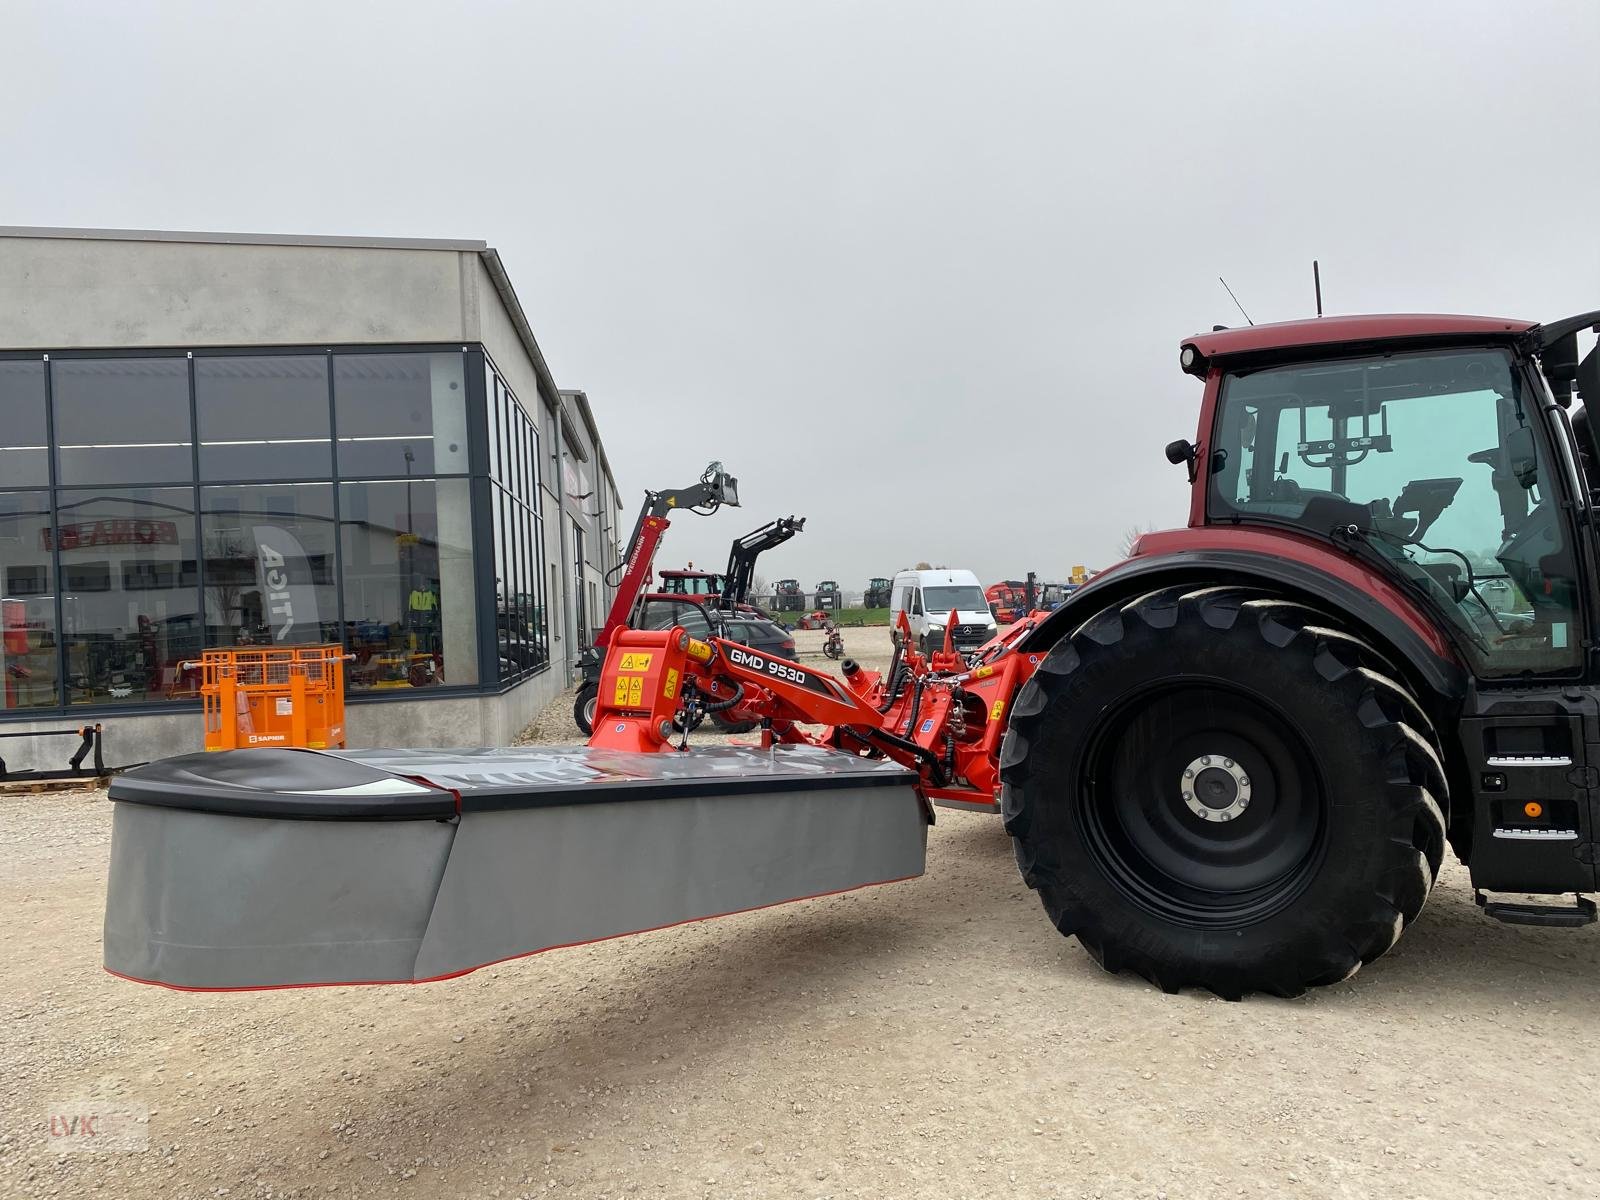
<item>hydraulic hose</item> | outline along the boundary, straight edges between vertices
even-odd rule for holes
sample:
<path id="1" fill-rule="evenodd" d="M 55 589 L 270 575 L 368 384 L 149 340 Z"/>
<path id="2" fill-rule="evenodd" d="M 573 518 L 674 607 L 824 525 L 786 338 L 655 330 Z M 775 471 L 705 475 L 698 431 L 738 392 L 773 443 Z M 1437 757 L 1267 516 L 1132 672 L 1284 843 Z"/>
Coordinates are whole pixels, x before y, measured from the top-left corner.
<path id="1" fill-rule="evenodd" d="M 908 721 L 906 727 L 904 736 L 911 737 L 916 727 L 916 723 L 919 715 L 924 687 L 924 681 L 921 676 L 913 681 L 913 692 Z"/>
<path id="2" fill-rule="evenodd" d="M 894 649 L 886 678 L 885 693 L 885 700 L 877 710 L 880 714 L 885 713 L 898 699 L 900 688 L 900 673 L 902 665 L 902 645 L 897 637 L 894 644 Z"/>
<path id="3" fill-rule="evenodd" d="M 732 696 L 725 700 L 705 704 L 702 706 L 704 714 L 709 715 L 725 711 L 737 705 L 743 700 L 745 693 L 742 683 L 736 680 L 728 680 L 734 687 L 734 692 Z"/>

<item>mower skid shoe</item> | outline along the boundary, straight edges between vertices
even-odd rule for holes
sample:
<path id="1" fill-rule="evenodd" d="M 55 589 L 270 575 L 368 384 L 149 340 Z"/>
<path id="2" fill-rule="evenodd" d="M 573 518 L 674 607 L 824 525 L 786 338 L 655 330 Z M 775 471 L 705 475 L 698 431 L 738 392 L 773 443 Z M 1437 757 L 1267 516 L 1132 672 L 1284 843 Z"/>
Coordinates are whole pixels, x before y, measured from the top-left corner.
<path id="1" fill-rule="evenodd" d="M 123 977 L 185 989 L 217 990 L 437 980 L 520 955 L 912 877 L 923 873 L 928 814 L 912 773 L 891 763 L 810 747 L 700 749 L 688 754 L 637 754 L 562 746 L 495 750 L 322 752 L 260 749 L 173 758 L 125 774 L 110 787 L 115 807 L 104 939 L 104 966 Z"/>

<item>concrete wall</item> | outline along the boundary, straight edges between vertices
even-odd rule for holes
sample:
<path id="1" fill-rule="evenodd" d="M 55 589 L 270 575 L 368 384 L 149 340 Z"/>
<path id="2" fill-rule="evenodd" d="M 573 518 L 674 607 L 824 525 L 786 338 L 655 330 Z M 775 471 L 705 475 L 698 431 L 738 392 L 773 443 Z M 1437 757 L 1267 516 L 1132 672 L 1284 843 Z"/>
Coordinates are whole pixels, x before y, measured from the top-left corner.
<path id="1" fill-rule="evenodd" d="M 157 242 L 86 239 L 6 237 L 0 240 L 0 348 L 47 349 L 258 344 L 322 344 L 475 340 L 466 329 L 478 327 L 477 253 L 393 248 Z"/>
<path id="2" fill-rule="evenodd" d="M 537 371 L 499 296 L 489 272 L 478 255 L 471 255 L 470 281 L 474 299 L 469 311 L 473 321 L 465 334 L 468 340 L 481 342 L 522 406 L 543 433 L 542 412 L 546 405 L 541 396 Z"/>

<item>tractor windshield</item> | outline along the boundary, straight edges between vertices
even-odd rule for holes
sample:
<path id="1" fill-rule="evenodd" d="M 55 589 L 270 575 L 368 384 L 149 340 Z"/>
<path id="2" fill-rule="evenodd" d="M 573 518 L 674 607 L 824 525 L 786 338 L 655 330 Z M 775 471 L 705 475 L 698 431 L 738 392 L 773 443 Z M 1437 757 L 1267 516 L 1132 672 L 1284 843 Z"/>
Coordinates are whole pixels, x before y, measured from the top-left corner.
<path id="1" fill-rule="evenodd" d="M 1213 448 L 1223 452 L 1211 469 L 1210 520 L 1288 523 L 1314 534 L 1357 539 L 1444 610 L 1479 674 L 1491 676 L 1569 672 L 1581 666 L 1575 571 L 1560 512 L 1553 468 L 1534 428 L 1535 410 L 1508 352 L 1465 349 L 1316 362 L 1230 374 L 1224 381 Z"/>

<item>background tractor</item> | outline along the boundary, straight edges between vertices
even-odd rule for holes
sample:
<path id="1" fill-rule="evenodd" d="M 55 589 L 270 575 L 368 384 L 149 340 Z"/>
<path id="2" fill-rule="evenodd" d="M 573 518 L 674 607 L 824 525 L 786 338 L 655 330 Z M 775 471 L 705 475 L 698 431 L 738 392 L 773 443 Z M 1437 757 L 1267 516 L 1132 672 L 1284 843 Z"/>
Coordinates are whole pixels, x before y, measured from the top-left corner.
<path id="1" fill-rule="evenodd" d="M 868 609 L 881 608 L 888 608 L 891 592 L 891 580 L 883 577 L 873 577 L 869 581 L 864 593 L 863 606 Z"/>
<path id="2" fill-rule="evenodd" d="M 815 593 L 815 608 L 823 610 L 838 611 L 843 605 L 843 593 L 837 581 L 833 580 L 822 580 L 817 586 Z"/>
<path id="3" fill-rule="evenodd" d="M 806 598 L 797 579 L 788 578 L 778 580 L 774 586 L 773 610 L 777 612 L 803 612 L 806 608 Z"/>

